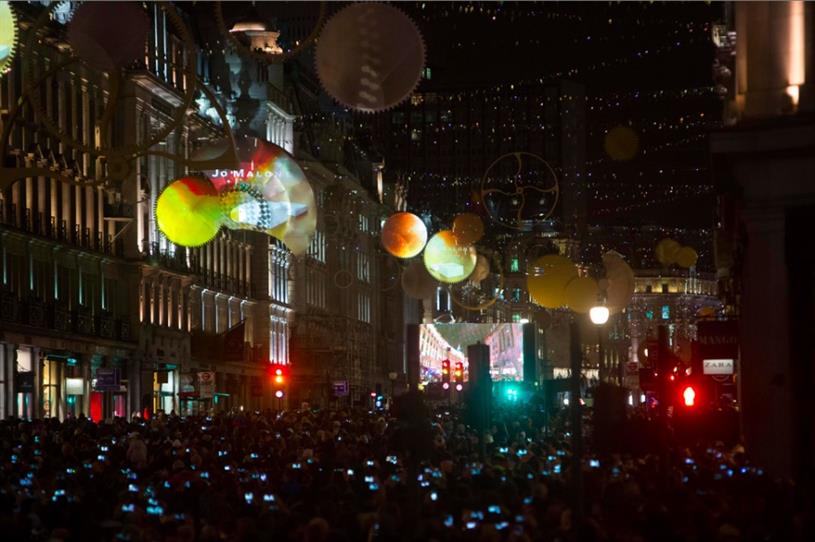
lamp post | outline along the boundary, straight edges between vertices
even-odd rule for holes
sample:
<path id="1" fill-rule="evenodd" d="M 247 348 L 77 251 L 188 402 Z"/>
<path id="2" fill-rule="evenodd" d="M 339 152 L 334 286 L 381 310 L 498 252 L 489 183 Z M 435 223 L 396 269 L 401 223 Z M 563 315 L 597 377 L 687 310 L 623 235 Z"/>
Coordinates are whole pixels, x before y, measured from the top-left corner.
<path id="1" fill-rule="evenodd" d="M 607 306 L 601 304 L 591 308 L 589 314 L 591 322 L 597 326 L 598 334 L 598 362 L 600 374 L 600 381 L 602 382 L 607 375 L 603 344 L 603 327 L 607 322 L 609 318 L 610 312 Z"/>
<path id="2" fill-rule="evenodd" d="M 398 377 L 398 373 L 393 371 L 388 373 L 388 377 L 390 381 L 391 385 L 391 397 L 392 399 L 395 395 L 395 383 Z"/>

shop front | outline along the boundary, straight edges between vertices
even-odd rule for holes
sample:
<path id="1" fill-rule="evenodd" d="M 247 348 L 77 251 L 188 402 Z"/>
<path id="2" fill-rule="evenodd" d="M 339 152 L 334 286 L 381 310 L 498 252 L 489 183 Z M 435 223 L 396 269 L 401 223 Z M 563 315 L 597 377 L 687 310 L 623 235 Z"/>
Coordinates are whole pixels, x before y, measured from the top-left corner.
<path id="1" fill-rule="evenodd" d="M 212 371 L 198 371 L 192 370 L 180 374 L 179 392 L 180 412 L 181 416 L 198 416 L 207 415 L 213 407 L 217 398 L 214 393 L 215 373 Z"/>
<path id="2" fill-rule="evenodd" d="M 115 417 L 128 418 L 128 394 L 130 382 L 126 377 L 128 368 L 126 360 L 116 357 L 112 357 L 105 360 L 98 356 L 94 356 L 91 367 L 90 417 L 96 422 Z"/>
<path id="3" fill-rule="evenodd" d="M 159 363 L 157 369 L 153 373 L 153 382 L 152 409 L 154 413 L 162 412 L 168 414 L 174 412 L 179 413 L 178 403 L 179 381 L 180 381 L 178 368 L 177 364 Z"/>

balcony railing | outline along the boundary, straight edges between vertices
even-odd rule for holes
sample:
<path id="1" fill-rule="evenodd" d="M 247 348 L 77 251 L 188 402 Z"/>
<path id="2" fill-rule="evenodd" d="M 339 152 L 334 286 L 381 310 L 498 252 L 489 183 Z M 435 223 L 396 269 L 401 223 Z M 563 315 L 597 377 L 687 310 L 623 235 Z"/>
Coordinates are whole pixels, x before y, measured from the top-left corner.
<path id="1" fill-rule="evenodd" d="M 22 213 L 18 213 L 17 205 L 12 203 L 5 206 L 0 204 L 0 224 L 41 238 L 50 239 L 61 243 L 68 244 L 91 251 L 122 257 L 124 246 L 121 239 L 114 241 L 112 236 L 100 231 L 94 232 L 89 228 L 83 228 L 77 224 L 70 226 L 67 220 L 59 220 L 55 217 L 41 212 L 33 213 L 31 209 L 24 209 Z"/>
<path id="2" fill-rule="evenodd" d="M 132 341 L 131 325 L 126 318 L 116 318 L 112 313 L 105 311 L 94 313 L 88 307 L 80 307 L 71 311 L 63 302 L 48 302 L 35 298 L 20 299 L 14 292 L 7 289 L 0 291 L 0 322 L 7 324 L 18 324 L 43 329 L 48 329 L 60 332 L 67 332 L 113 340 Z"/>

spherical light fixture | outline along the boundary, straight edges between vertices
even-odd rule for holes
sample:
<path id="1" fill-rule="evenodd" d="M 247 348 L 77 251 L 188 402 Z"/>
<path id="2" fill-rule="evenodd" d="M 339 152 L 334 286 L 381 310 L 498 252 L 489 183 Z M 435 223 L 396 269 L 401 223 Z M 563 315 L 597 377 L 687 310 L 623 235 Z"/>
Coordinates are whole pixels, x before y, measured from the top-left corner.
<path id="1" fill-rule="evenodd" d="M 608 321 L 610 314 L 609 308 L 603 305 L 599 305 L 591 308 L 589 314 L 591 321 L 596 325 L 604 325 Z"/>

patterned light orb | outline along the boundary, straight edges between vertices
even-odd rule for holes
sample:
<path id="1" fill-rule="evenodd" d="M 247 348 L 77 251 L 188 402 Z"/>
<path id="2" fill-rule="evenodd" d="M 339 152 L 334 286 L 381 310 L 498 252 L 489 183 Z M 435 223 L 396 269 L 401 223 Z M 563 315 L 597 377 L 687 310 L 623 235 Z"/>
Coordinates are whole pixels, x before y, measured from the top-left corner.
<path id="1" fill-rule="evenodd" d="M 382 244 L 386 251 L 395 257 L 407 259 L 418 255 L 425 246 L 427 239 L 427 230 L 425 225 L 419 217 L 414 214 L 406 212 L 398 212 L 389 217 L 382 226 L 381 237 Z"/>
<path id="2" fill-rule="evenodd" d="M 0 3 L 0 73 L 4 73 L 10 66 L 14 56 L 17 44 L 17 32 L 16 17 L 10 6 L 8 1 L 2 0 Z"/>
<path id="3" fill-rule="evenodd" d="M 171 242 L 182 246 L 193 247 L 205 244 L 216 236 L 224 220 L 219 198 L 216 189 L 208 179 L 195 177 L 184 177 L 171 182 L 162 192 L 157 201 L 155 210 L 158 227 Z"/>
<path id="4" fill-rule="evenodd" d="M 253 193 L 239 190 L 228 190 L 220 193 L 220 201 L 225 220 L 224 225 L 230 229 L 246 229 L 251 230 L 256 229 L 261 222 L 262 210 L 262 200 L 256 197 Z"/>
<path id="5" fill-rule="evenodd" d="M 421 80 L 425 57 L 425 45 L 418 29 L 411 19 L 396 6 L 375 2 L 357 2 L 339 10 L 322 29 L 315 50 L 315 62 L 319 79 L 326 92 L 342 104 L 355 110 L 368 113 L 383 111 L 399 104 L 408 98 Z"/>
<path id="6" fill-rule="evenodd" d="M 428 271 L 436 280 L 446 283 L 456 283 L 468 278 L 475 268 L 477 261 L 477 254 L 474 247 L 464 247 L 458 246 L 455 235 L 449 230 L 443 230 L 434 235 L 426 245 L 424 253 L 424 263 Z"/>
<path id="7" fill-rule="evenodd" d="M 292 156 L 279 146 L 260 140 L 253 140 L 249 145 L 239 149 L 241 164 L 237 170 L 216 170 L 208 172 L 222 198 L 228 227 L 261 231 L 282 241 L 296 256 L 305 253 L 316 228 L 317 214 L 313 192 L 305 173 Z M 238 195 L 233 192 L 239 192 L 245 195 Z M 249 196 L 255 200 L 252 204 Z M 233 204 L 239 208 L 230 208 Z"/>

